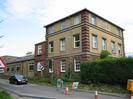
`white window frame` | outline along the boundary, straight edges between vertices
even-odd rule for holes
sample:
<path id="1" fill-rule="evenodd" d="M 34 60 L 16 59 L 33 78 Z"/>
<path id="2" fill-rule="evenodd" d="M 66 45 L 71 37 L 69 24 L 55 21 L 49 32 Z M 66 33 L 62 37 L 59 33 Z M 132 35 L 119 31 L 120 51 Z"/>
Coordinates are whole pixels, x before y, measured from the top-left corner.
<path id="1" fill-rule="evenodd" d="M 42 54 L 42 45 L 38 45 L 37 49 L 37 53 L 38 55 Z"/>
<path id="2" fill-rule="evenodd" d="M 91 15 L 91 23 L 94 25 L 96 25 L 96 16 L 95 15 Z"/>
<path id="3" fill-rule="evenodd" d="M 98 47 L 97 36 L 98 35 L 92 35 L 92 46 L 93 48 L 97 48 Z"/>
<path id="4" fill-rule="evenodd" d="M 54 42 L 52 41 L 50 42 L 49 43 L 49 53 L 55 52 L 54 51 Z M 53 47 L 52 45 L 53 43 Z M 52 50 L 53 48 L 53 52 Z"/>
<path id="5" fill-rule="evenodd" d="M 80 15 L 78 15 L 74 17 L 74 25 L 80 24 Z"/>
<path id="6" fill-rule="evenodd" d="M 114 41 L 111 41 L 111 45 L 112 53 L 115 54 L 116 52 L 116 46 Z"/>
<path id="7" fill-rule="evenodd" d="M 53 59 L 50 59 L 52 63 L 51 64 L 51 69 L 49 64 L 48 63 L 49 73 L 53 73 Z"/>
<path id="8" fill-rule="evenodd" d="M 60 66 L 61 72 L 66 72 L 66 60 L 61 60 L 60 62 Z M 64 66 L 65 70 L 63 70 L 63 68 Z"/>
<path id="9" fill-rule="evenodd" d="M 105 38 L 102 38 L 102 50 L 107 50 L 107 43 Z"/>
<path id="10" fill-rule="evenodd" d="M 74 37 L 74 48 L 79 48 L 80 46 L 80 34 L 74 34 L 76 35 L 72 36 Z M 76 36 L 78 35 L 79 37 L 78 41 L 77 39 L 76 41 Z M 76 46 L 76 43 L 79 43 L 79 46 Z"/>
<path id="11" fill-rule="evenodd" d="M 65 38 L 61 39 L 60 40 L 60 51 L 65 51 Z"/>
<path id="12" fill-rule="evenodd" d="M 61 25 L 61 28 L 60 26 L 61 30 L 65 29 L 65 21 L 62 21 L 60 25 Z"/>
<path id="13" fill-rule="evenodd" d="M 79 63 L 78 65 L 77 62 L 77 59 L 79 59 L 78 62 L 79 61 L 81 60 L 80 59 L 81 58 L 74 58 L 74 70 L 75 72 L 79 72 L 80 70 L 81 69 L 77 69 L 77 64 L 78 66 L 79 64 L 80 66 L 80 62 Z"/>

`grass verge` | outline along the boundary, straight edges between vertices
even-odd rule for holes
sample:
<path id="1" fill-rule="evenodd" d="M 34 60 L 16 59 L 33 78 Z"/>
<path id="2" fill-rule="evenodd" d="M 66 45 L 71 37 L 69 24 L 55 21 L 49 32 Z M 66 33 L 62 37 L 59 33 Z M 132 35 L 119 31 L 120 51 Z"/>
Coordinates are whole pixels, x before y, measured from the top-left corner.
<path id="1" fill-rule="evenodd" d="M 0 91 L 0 99 L 13 99 L 10 94 L 5 91 Z"/>

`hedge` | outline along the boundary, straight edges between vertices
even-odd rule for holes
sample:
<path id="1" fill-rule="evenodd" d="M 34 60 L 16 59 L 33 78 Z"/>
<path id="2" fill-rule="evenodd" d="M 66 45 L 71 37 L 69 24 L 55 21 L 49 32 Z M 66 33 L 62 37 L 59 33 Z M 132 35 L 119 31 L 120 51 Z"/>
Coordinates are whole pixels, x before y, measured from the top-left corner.
<path id="1" fill-rule="evenodd" d="M 129 57 L 127 58 L 112 58 L 102 59 L 94 61 L 89 61 L 81 62 L 81 82 L 85 84 L 88 84 L 89 82 L 94 83 L 100 83 L 117 84 L 126 84 L 128 79 L 133 79 L 133 58 Z"/>

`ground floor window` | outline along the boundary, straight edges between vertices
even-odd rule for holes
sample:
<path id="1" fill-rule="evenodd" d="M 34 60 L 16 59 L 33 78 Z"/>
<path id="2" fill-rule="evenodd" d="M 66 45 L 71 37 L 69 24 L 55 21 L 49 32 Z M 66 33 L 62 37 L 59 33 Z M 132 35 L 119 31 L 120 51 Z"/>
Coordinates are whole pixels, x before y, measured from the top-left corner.
<path id="1" fill-rule="evenodd" d="M 66 72 L 66 60 L 61 60 L 60 62 L 60 66 L 61 72 Z"/>
<path id="2" fill-rule="evenodd" d="M 79 72 L 80 70 L 80 58 L 74 58 L 74 70 L 75 72 Z"/>
<path id="3" fill-rule="evenodd" d="M 49 73 L 52 73 L 53 71 L 53 63 L 52 59 L 49 59 L 48 63 L 49 69 Z"/>

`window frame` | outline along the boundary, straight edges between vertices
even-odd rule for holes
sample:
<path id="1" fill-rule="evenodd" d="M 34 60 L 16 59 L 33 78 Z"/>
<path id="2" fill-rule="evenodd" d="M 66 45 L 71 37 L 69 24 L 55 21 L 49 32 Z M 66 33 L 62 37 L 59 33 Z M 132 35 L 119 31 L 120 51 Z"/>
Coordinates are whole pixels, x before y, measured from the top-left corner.
<path id="1" fill-rule="evenodd" d="M 80 24 L 81 22 L 81 16 L 80 15 L 76 15 L 75 17 L 74 15 L 74 25 Z"/>
<path id="2" fill-rule="evenodd" d="M 93 33 L 92 38 L 92 48 L 97 49 L 98 47 L 98 40 L 97 35 L 94 35 Z"/>
<path id="3" fill-rule="evenodd" d="M 49 73 L 53 73 L 53 59 L 49 59 L 48 61 L 48 65 Z M 51 63 L 50 64 L 50 62 L 51 62 Z"/>
<path id="4" fill-rule="evenodd" d="M 97 17 L 95 15 L 91 15 L 91 22 L 94 26 L 95 25 L 97 24 L 96 19 L 97 21 Z"/>
<path id="5" fill-rule="evenodd" d="M 42 45 L 38 45 L 37 48 L 37 55 L 43 54 L 42 53 Z"/>
<path id="6" fill-rule="evenodd" d="M 49 29 L 49 34 L 51 34 L 55 32 L 55 26 L 53 25 L 54 26 L 50 26 Z"/>
<path id="7" fill-rule="evenodd" d="M 60 39 L 60 51 L 65 51 L 65 38 L 61 38 L 63 39 Z"/>
<path id="8" fill-rule="evenodd" d="M 61 30 L 65 29 L 65 21 L 62 21 L 60 24 L 60 28 Z"/>
<path id="9" fill-rule="evenodd" d="M 80 58 L 76 58 L 74 58 L 74 71 L 76 72 L 80 72 L 80 62 Z M 77 69 L 77 66 L 78 65 L 79 65 L 79 69 Z M 78 59 L 78 61 L 79 63 L 77 64 L 77 59 Z"/>
<path id="10" fill-rule="evenodd" d="M 74 48 L 80 48 L 80 40 L 80 34 L 74 34 L 76 35 L 73 35 L 74 41 Z M 76 38 L 77 35 L 79 36 L 78 38 L 79 38 L 77 41 Z M 78 42 L 79 44 L 78 43 L 79 46 L 77 46 L 77 44 Z"/>
<path id="11" fill-rule="evenodd" d="M 116 54 L 116 45 L 114 41 L 111 41 L 111 49 L 113 54 Z"/>
<path id="12" fill-rule="evenodd" d="M 62 72 L 66 72 L 66 60 L 64 59 L 60 61 L 60 71 Z M 62 69 L 65 68 L 65 70 Z"/>
<path id="13" fill-rule="evenodd" d="M 102 50 L 107 50 L 107 42 L 106 38 L 102 38 Z"/>
<path id="14" fill-rule="evenodd" d="M 49 53 L 50 53 L 54 52 L 54 42 L 52 41 L 50 42 L 49 43 Z M 53 46 L 52 47 L 52 45 L 53 45 Z"/>

